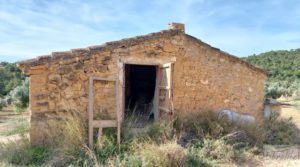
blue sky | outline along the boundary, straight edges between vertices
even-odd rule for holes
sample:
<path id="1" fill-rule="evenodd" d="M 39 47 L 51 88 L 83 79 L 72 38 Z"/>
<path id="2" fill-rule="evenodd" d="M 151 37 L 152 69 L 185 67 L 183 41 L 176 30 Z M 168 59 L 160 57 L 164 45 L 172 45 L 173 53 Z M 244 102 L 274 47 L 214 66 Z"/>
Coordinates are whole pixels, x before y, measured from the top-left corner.
<path id="1" fill-rule="evenodd" d="M 166 29 L 169 22 L 180 22 L 186 24 L 186 33 L 192 35 L 213 46 L 221 49 L 237 56 L 246 56 L 251 54 L 274 50 L 300 48 L 300 0 L 187 0 L 183 1 L 175 0 L 149 0 L 145 1 L 139 0 L 62 0 L 0 0 L 0 61 L 6 61 L 13 62 L 51 53 L 53 51 L 62 51 L 74 48 L 84 47 L 101 44 L 105 42 L 158 31 Z"/>

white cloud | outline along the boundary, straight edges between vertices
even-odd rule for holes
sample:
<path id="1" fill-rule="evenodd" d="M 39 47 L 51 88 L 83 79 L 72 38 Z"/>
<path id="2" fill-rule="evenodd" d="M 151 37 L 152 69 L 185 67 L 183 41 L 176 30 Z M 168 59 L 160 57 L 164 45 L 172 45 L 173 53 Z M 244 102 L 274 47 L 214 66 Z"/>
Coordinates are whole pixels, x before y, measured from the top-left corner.
<path id="1" fill-rule="evenodd" d="M 14 61 L 51 53 L 51 51 L 68 50 L 72 48 L 83 47 L 99 44 L 104 42 L 161 30 L 167 28 L 167 23 L 172 22 L 182 22 L 186 24 L 186 32 L 216 47 L 236 55 L 244 56 L 255 53 L 271 50 L 297 48 L 299 43 L 297 42 L 300 34 L 300 3 L 294 0 L 289 3 L 283 0 L 275 1 L 270 0 L 264 1 L 246 1 L 230 0 L 226 1 L 216 0 L 198 0 L 176 1 L 165 0 L 143 1 L 136 0 L 124 1 L 99 1 L 95 0 L 87 1 L 74 0 L 56 1 L 17 0 L 5 1 L 0 1 L 0 61 L 6 60 Z"/>

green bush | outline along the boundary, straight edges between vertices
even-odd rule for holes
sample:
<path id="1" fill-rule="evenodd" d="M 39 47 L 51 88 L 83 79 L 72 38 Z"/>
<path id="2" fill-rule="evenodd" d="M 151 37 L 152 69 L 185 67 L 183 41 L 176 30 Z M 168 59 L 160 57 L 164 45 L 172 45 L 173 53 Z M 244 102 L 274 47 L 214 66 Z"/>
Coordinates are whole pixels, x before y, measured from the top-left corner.
<path id="1" fill-rule="evenodd" d="M 6 101 L 4 99 L 0 98 L 0 110 L 1 112 L 2 108 L 6 106 Z"/>
<path id="2" fill-rule="evenodd" d="M 230 123 L 225 122 L 218 119 L 216 114 L 212 111 L 202 111 L 204 112 L 191 113 L 188 115 L 184 117 L 177 118 L 175 122 L 174 127 L 179 136 L 186 142 L 191 142 L 192 140 L 196 140 L 201 139 L 206 137 L 219 138 L 230 132 L 233 129 L 234 125 Z"/>
<path id="3" fill-rule="evenodd" d="M 297 137 L 296 132 L 297 134 L 297 129 L 295 125 L 292 121 L 292 118 L 286 119 L 281 119 L 279 118 L 279 114 L 272 114 L 272 116 L 270 120 L 266 121 L 264 125 L 265 135 L 264 142 L 265 144 L 278 145 L 290 145 L 296 143 Z"/>
<path id="4" fill-rule="evenodd" d="M 18 68 L 17 68 L 15 63 L 0 62 L 0 98 L 5 96 L 16 87 L 22 84 L 22 82 L 25 78 L 25 77 Z"/>
<path id="5" fill-rule="evenodd" d="M 282 96 L 291 97 L 293 97 L 295 100 L 300 99 L 300 80 L 296 80 L 291 82 L 287 81 L 277 81 L 279 82 L 271 81 L 270 80 L 266 83 L 265 92 L 266 97 L 276 99 Z"/>
<path id="6" fill-rule="evenodd" d="M 8 104 L 12 104 L 14 106 L 14 110 L 17 112 L 21 112 L 25 111 L 28 106 L 29 102 L 29 79 L 27 78 L 23 81 L 22 85 L 18 86 L 15 88 L 7 95 L 6 100 Z"/>

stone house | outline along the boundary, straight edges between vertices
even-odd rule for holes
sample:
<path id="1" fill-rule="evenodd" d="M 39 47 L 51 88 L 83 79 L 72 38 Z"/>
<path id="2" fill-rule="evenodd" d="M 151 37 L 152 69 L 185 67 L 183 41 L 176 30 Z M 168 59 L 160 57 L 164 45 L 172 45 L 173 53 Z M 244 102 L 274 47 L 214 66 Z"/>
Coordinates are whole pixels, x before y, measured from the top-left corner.
<path id="1" fill-rule="evenodd" d="M 162 120 L 168 120 L 175 114 L 179 117 L 183 117 L 188 114 L 208 110 L 216 111 L 226 109 L 253 116 L 258 120 L 262 118 L 264 99 L 264 84 L 266 77 L 266 72 L 238 58 L 211 46 L 192 36 L 185 34 L 184 24 L 171 23 L 168 30 L 106 43 L 99 45 L 62 52 L 54 52 L 50 55 L 42 56 L 33 59 L 17 62 L 19 68 L 30 77 L 30 100 L 31 124 L 30 136 L 32 144 L 50 143 L 53 136 L 49 135 L 46 131 L 54 123 L 63 124 L 64 118 L 68 113 L 75 114 L 83 114 L 87 119 L 89 127 L 89 141 L 92 145 L 94 129 L 98 128 L 101 135 L 102 128 L 116 127 L 120 133 L 121 123 L 128 115 L 136 114 L 140 116 L 140 122 L 136 122 L 137 126 L 146 122 Z"/>

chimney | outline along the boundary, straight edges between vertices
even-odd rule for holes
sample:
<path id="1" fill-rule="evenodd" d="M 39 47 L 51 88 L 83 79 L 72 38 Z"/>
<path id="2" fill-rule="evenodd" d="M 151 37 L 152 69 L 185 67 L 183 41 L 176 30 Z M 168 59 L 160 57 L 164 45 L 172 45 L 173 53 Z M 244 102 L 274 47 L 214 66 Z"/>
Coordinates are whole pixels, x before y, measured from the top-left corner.
<path id="1" fill-rule="evenodd" d="M 168 24 L 169 28 L 170 29 L 179 30 L 183 32 L 185 32 L 185 25 L 181 23 L 170 23 Z"/>

